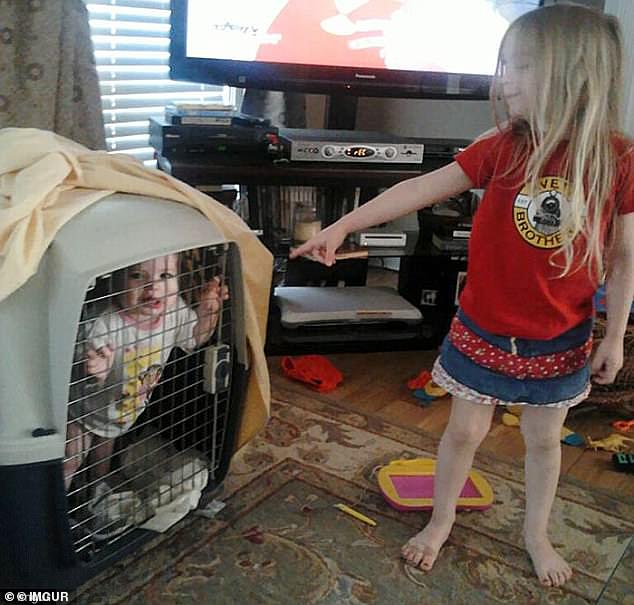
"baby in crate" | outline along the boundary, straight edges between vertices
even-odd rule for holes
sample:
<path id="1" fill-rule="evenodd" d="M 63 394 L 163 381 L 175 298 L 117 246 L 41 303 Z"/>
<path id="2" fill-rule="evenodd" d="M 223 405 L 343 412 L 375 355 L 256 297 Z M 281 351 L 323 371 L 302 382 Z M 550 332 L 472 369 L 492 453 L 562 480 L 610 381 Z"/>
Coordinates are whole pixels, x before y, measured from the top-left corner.
<path id="1" fill-rule="evenodd" d="M 114 295 L 110 306 L 87 327 L 84 346 L 82 391 L 69 407 L 69 418 L 64 468 L 65 485 L 68 490 L 74 475 L 90 453 L 91 470 L 89 478 L 93 481 L 108 475 L 115 439 L 130 429 L 144 410 L 173 348 L 178 347 L 188 352 L 206 343 L 216 329 L 222 302 L 230 296 L 219 275 L 200 285 L 198 305 L 193 311 L 179 294 L 179 254 L 170 254 L 130 266 L 113 274 Z"/>

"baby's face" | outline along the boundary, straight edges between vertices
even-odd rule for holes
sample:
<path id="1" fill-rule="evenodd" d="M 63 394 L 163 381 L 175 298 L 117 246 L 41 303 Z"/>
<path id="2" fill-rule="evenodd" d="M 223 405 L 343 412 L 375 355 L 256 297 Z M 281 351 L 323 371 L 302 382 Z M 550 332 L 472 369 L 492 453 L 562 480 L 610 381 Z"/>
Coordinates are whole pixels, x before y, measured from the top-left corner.
<path id="1" fill-rule="evenodd" d="M 139 263 L 129 268 L 127 272 L 124 286 L 125 290 L 121 301 L 127 313 L 139 319 L 155 320 L 161 317 L 169 310 L 176 306 L 178 294 L 178 262 L 177 255 L 168 255 Z"/>

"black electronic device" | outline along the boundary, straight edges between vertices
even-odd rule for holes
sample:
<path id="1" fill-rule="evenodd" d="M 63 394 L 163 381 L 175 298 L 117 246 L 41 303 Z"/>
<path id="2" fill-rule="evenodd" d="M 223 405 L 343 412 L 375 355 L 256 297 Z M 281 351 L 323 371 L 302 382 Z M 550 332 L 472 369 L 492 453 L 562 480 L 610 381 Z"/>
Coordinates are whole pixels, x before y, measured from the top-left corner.
<path id="1" fill-rule="evenodd" d="M 265 161 L 280 157 L 281 151 L 277 127 L 272 126 L 250 125 L 246 126 L 236 125 L 172 124 L 157 118 L 150 118 L 150 144 L 158 154 L 169 159 L 190 159 L 203 156 L 216 160 Z"/>
<path id="2" fill-rule="evenodd" d="M 451 160 L 458 153 L 472 143 L 472 140 L 466 139 L 442 138 L 420 138 L 418 139 L 425 147 L 425 157 L 428 159 L 434 158 L 439 159 L 446 159 Z"/>
<path id="3" fill-rule="evenodd" d="M 451 320 L 457 308 L 459 295 L 467 279 L 467 251 L 441 251 L 430 243 L 422 243 L 415 255 L 401 257 L 398 281 L 398 291 L 401 296 L 419 309 L 423 318 L 423 323 L 431 328 L 430 341 L 427 346 L 438 346 L 448 330 Z"/>
<path id="4" fill-rule="evenodd" d="M 433 242 L 438 249 L 446 251 L 466 251 L 472 228 L 472 218 L 479 202 L 479 197 L 470 190 L 459 195 L 417 211 L 419 230 L 419 241 L 427 243 Z"/>
<path id="5" fill-rule="evenodd" d="M 496 69 L 498 47 L 509 22 L 525 11 L 538 7 L 541 0 L 527 0 L 508 2 L 477 0 L 402 0 L 398 2 L 371 0 L 348 2 L 280 0 L 171 0 L 170 74 L 173 79 L 273 90 L 295 90 L 336 95 L 435 98 L 484 99 L 488 97 L 491 78 Z"/>
<path id="6" fill-rule="evenodd" d="M 434 246 L 440 250 L 446 252 L 467 252 L 472 229 L 472 218 L 462 216 L 457 218 L 443 217 L 430 225 L 431 231 L 431 240 Z"/>
<path id="7" fill-rule="evenodd" d="M 470 236 L 456 237 L 449 234 L 432 233 L 432 242 L 435 247 L 444 252 L 466 253 L 468 249 L 469 237 Z"/>

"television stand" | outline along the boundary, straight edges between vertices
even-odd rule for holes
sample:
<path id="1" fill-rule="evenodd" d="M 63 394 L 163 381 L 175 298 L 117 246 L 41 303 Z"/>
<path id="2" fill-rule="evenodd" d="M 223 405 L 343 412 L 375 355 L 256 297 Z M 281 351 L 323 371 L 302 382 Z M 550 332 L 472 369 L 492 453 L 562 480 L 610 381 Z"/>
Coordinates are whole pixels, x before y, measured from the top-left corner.
<path id="1" fill-rule="evenodd" d="M 357 204 L 374 197 L 378 190 L 443 166 L 451 160 L 441 154 L 424 157 L 422 164 L 408 166 L 384 164 L 335 162 L 313 162 L 275 163 L 269 160 L 224 163 L 220 160 L 196 156 L 192 158 L 173 158 L 157 157 L 159 168 L 195 187 L 239 183 L 245 192 L 250 226 L 262 232 L 262 240 L 275 256 L 273 286 L 341 285 L 352 286 L 368 285 L 367 279 L 369 263 L 367 258 L 353 258 L 338 261 L 332 268 L 302 258 L 288 260 L 289 240 L 280 239 L 281 216 L 289 215 L 285 203 L 289 194 L 289 186 L 307 186 L 315 189 L 321 209 L 320 217 L 324 225 L 330 224 Z M 430 349 L 438 345 L 455 310 L 454 296 L 459 274 L 466 270 L 466 254 L 444 253 L 435 250 L 420 232 L 407 232 L 406 246 L 387 248 L 368 248 L 368 258 L 401 258 L 401 267 L 395 292 L 422 312 L 422 322 L 414 324 L 401 321 L 370 325 L 325 326 L 299 326 L 293 330 L 283 326 L 280 310 L 272 291 L 266 347 L 269 354 L 321 352 L 345 352 Z"/>

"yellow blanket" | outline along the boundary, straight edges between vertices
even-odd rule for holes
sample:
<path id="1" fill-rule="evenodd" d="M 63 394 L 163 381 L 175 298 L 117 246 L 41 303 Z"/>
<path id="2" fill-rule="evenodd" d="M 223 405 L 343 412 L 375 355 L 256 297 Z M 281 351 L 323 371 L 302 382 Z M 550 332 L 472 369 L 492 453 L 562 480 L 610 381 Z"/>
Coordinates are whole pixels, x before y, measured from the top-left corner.
<path id="1" fill-rule="evenodd" d="M 247 396 L 238 437 L 238 448 L 247 442 L 267 421 L 270 403 L 270 384 L 264 352 L 264 346 L 272 270 L 272 256 L 242 220 L 232 211 L 199 191 L 160 171 L 147 168 L 131 156 L 93 151 L 51 132 L 35 129 L 7 128 L 0 131 L 0 302 L 23 284 L 36 272 L 40 260 L 59 229 L 74 216 L 96 201 L 116 191 L 157 197 L 180 202 L 196 208 L 217 226 L 226 238 L 238 244 L 242 262 L 245 299 L 247 340 L 251 362 Z"/>

